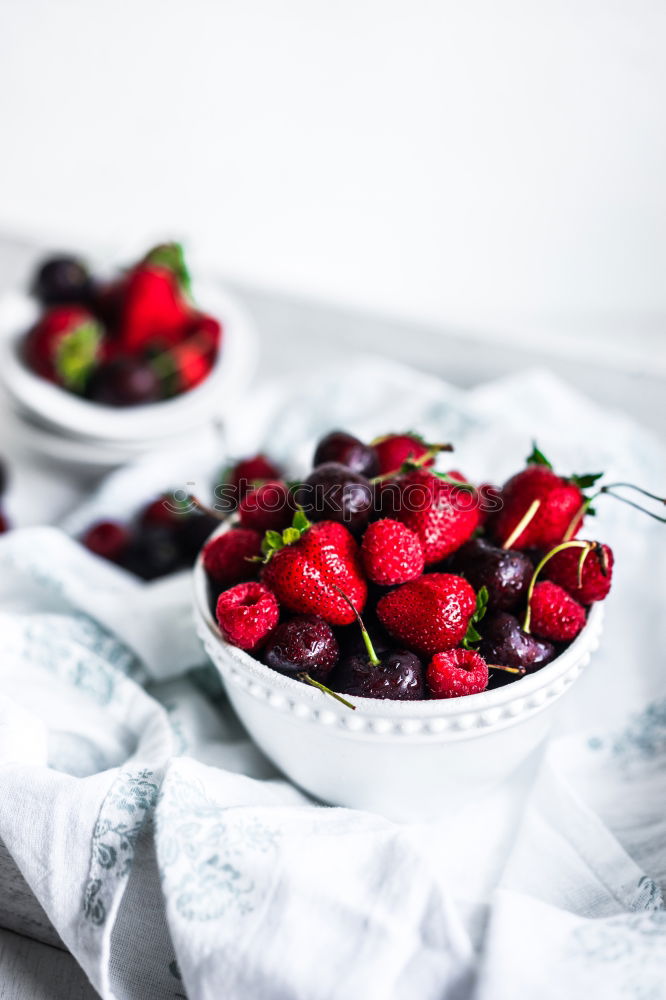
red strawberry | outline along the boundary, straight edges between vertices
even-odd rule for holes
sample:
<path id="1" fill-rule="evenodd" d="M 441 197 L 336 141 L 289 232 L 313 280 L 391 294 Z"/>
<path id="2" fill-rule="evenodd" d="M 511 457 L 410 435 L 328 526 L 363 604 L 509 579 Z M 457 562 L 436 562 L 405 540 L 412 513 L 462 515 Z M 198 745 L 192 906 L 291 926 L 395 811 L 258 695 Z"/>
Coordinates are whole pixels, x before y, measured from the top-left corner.
<path id="1" fill-rule="evenodd" d="M 356 619 L 350 603 L 360 612 L 364 607 L 367 596 L 367 587 L 363 574 L 359 547 L 347 528 L 337 522 L 323 521 L 311 525 L 299 510 L 294 517 L 293 526 L 285 530 L 281 536 L 274 532 L 267 533 L 263 546 L 270 557 L 262 572 L 262 579 L 273 591 L 284 608 L 297 613 L 318 615 L 332 625 L 348 625 Z"/>
<path id="2" fill-rule="evenodd" d="M 207 348 L 202 350 L 191 338 L 173 346 L 167 355 L 168 361 L 173 367 L 172 374 L 169 379 L 171 383 L 171 395 L 187 391 L 197 386 L 207 378 L 213 367 L 215 358 L 210 354 Z M 160 362 L 164 359 L 160 358 Z"/>
<path id="3" fill-rule="evenodd" d="M 586 623 L 585 609 L 561 587 L 549 581 L 539 582 L 535 587 L 530 600 L 530 629 L 538 637 L 555 641 L 566 641 L 575 638 Z"/>
<path id="4" fill-rule="evenodd" d="M 428 665 L 426 676 L 427 683 L 431 696 L 435 698 L 452 698 L 481 692 L 487 687 L 489 674 L 488 667 L 485 661 L 476 651 L 457 648 L 436 654 Z"/>
<path id="5" fill-rule="evenodd" d="M 424 566 L 423 550 L 418 536 L 401 522 L 386 518 L 372 523 L 367 529 L 363 538 L 361 551 L 366 574 L 371 581 L 384 586 L 403 583 L 421 576 Z"/>
<path id="6" fill-rule="evenodd" d="M 279 468 L 262 454 L 258 454 L 252 457 L 241 460 L 226 473 L 225 480 L 237 493 L 238 499 L 242 499 L 250 487 L 266 481 L 279 479 L 281 474 Z"/>
<path id="7" fill-rule="evenodd" d="M 582 524 L 585 508 L 586 498 L 581 489 L 595 484 L 602 474 L 592 474 L 562 478 L 554 472 L 551 464 L 534 444 L 526 469 L 510 478 L 501 490 L 502 509 L 492 520 L 490 527 L 495 540 L 506 547 L 522 549 L 527 548 L 550 549 L 568 537 L 573 538 Z M 518 531 L 524 518 L 523 530 Z"/>
<path id="8" fill-rule="evenodd" d="M 508 540 L 535 501 L 539 501 L 540 505 L 532 519 L 511 543 L 511 548 L 522 549 L 530 547 L 548 549 L 562 541 L 572 521 L 584 502 L 583 494 L 576 484 L 558 476 L 550 469 L 541 465 L 531 465 L 511 478 L 504 486 L 501 493 L 503 507 L 491 523 L 494 539 L 501 544 Z M 580 526 L 581 518 L 576 528 Z"/>
<path id="9" fill-rule="evenodd" d="M 585 605 L 605 599 L 611 587 L 614 558 L 610 546 L 597 544 L 585 557 L 579 579 L 579 571 L 581 550 L 576 548 L 564 549 L 556 554 L 545 564 L 543 572 L 545 577 L 561 587 L 580 603 Z"/>
<path id="10" fill-rule="evenodd" d="M 281 531 L 291 523 L 295 509 L 290 492 L 286 484 L 278 480 L 271 480 L 249 491 L 241 501 L 238 508 L 240 522 L 244 527 L 253 529 L 262 533 L 268 530 Z"/>
<path id="11" fill-rule="evenodd" d="M 226 641 L 235 646 L 250 651 L 256 650 L 275 628 L 279 619 L 279 607 L 275 597 L 268 588 L 256 582 L 238 584 L 221 593 L 216 604 L 216 614 L 218 625 Z"/>
<path id="12" fill-rule="evenodd" d="M 500 488 L 489 483 L 483 483 L 476 489 L 476 495 L 478 503 L 479 517 L 479 527 L 484 526 L 501 508 L 501 492 Z"/>
<path id="13" fill-rule="evenodd" d="M 190 316 L 190 306 L 181 293 L 178 283 L 171 271 L 162 267 L 140 265 L 129 274 L 125 286 L 119 332 L 119 345 L 124 352 L 133 353 L 141 352 L 148 347 L 162 348 L 173 346 L 183 339 Z"/>
<path id="14" fill-rule="evenodd" d="M 438 562 L 456 550 L 471 537 L 478 525 L 479 516 L 475 495 L 464 486 L 452 484 L 427 471 L 418 469 L 400 478 L 396 484 L 398 491 L 398 508 L 395 516 L 420 537 L 426 566 Z"/>
<path id="15" fill-rule="evenodd" d="M 227 531 L 208 542 L 203 551 L 203 565 L 210 579 L 220 587 L 250 579 L 257 574 L 257 564 L 248 560 L 260 555 L 261 547 L 261 536 L 255 531 L 240 528 Z"/>
<path id="16" fill-rule="evenodd" d="M 101 326 L 90 312 L 77 306 L 62 306 L 49 310 L 27 334 L 24 345 L 25 358 L 30 368 L 37 374 L 48 380 L 77 392 L 83 391 L 90 375 L 100 359 L 103 334 Z"/>
<path id="17" fill-rule="evenodd" d="M 417 652 L 432 654 L 452 648 L 460 643 L 465 636 L 470 620 L 476 609 L 476 596 L 474 590 L 463 578 L 450 574 L 429 574 L 407 583 L 382 597 L 377 606 L 377 614 L 381 623 L 394 638 Z"/>
<path id="18" fill-rule="evenodd" d="M 420 459 L 427 454 L 431 447 L 419 436 L 415 434 L 391 434 L 376 440 L 372 443 L 379 461 L 379 475 L 386 475 L 397 472 L 407 460 L 415 461 Z M 435 460 L 434 456 L 423 462 L 424 466 L 432 466 Z"/>
<path id="19" fill-rule="evenodd" d="M 223 332 L 220 322 L 212 316 L 198 312 L 192 312 L 188 320 L 186 331 L 186 339 L 194 338 L 196 344 L 203 354 L 211 359 L 215 359 L 221 344 Z"/>

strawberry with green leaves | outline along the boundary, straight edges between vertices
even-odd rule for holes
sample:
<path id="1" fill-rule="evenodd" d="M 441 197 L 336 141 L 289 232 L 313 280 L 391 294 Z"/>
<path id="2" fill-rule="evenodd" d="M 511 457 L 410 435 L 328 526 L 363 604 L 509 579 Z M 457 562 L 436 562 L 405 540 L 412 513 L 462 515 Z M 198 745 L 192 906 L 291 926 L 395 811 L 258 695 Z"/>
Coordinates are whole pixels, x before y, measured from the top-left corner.
<path id="1" fill-rule="evenodd" d="M 451 649 L 462 643 L 477 611 L 477 596 L 468 582 L 455 574 L 434 573 L 425 575 L 402 585 L 381 598 L 377 606 L 377 617 L 388 633 L 406 647 L 419 653 L 431 655 Z"/>
<path id="2" fill-rule="evenodd" d="M 568 538 L 574 537 L 581 525 L 586 508 L 586 499 L 583 489 L 594 485 L 603 473 L 566 477 L 557 476 L 552 466 L 535 444 L 527 462 L 527 467 L 509 479 L 504 485 L 501 492 L 502 508 L 492 520 L 491 529 L 494 539 L 505 548 L 522 549 L 530 548 L 548 549 Z"/>
<path id="3" fill-rule="evenodd" d="M 102 352 L 103 328 L 89 311 L 77 306 L 60 306 L 47 311 L 27 334 L 24 345 L 25 359 L 32 371 L 44 378 L 77 393 L 83 392 L 90 377 L 100 360 Z"/>
<path id="4" fill-rule="evenodd" d="M 367 596 L 367 586 L 364 576 L 359 547 L 348 529 L 339 523 L 326 521 L 311 524 L 301 510 L 294 515 L 292 526 L 281 532 L 267 531 L 262 546 L 266 562 L 262 572 L 262 581 L 276 596 L 282 607 L 295 613 L 318 615 L 331 625 L 347 625 L 355 620 L 354 609 L 362 612 Z"/>

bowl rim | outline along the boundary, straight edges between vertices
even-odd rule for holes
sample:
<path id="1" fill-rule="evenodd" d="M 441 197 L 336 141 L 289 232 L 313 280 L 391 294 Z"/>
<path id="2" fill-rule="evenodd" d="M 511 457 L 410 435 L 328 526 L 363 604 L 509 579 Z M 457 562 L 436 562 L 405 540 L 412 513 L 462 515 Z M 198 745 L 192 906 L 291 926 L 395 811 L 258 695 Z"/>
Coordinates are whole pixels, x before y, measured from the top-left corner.
<path id="1" fill-rule="evenodd" d="M 0 297 L 0 374 L 4 387 L 14 403 L 54 431 L 73 435 L 88 441 L 110 442 L 119 446 L 138 439 L 164 441 L 176 430 L 185 430 L 198 424 L 220 410 L 239 394 L 251 380 L 258 362 L 258 342 L 254 326 L 241 303 L 219 283 L 196 280 L 192 283 L 198 308 L 219 318 L 223 329 L 223 340 L 212 370 L 201 384 L 171 399 L 134 407 L 117 408 L 91 402 L 66 391 L 33 373 L 21 359 L 18 347 L 32 317 L 39 316 L 39 305 L 26 293 L 14 290 Z M 25 320 L 17 323 L 18 312 L 25 313 Z"/>
<path id="2" fill-rule="evenodd" d="M 580 671 L 593 650 L 597 647 L 602 627 L 604 610 L 599 601 L 590 608 L 586 625 L 568 647 L 549 664 L 537 671 L 501 687 L 457 698 L 404 701 L 344 695 L 357 707 L 354 713 L 331 697 L 326 698 L 327 715 L 345 723 L 351 714 L 357 718 L 384 719 L 409 725 L 409 721 L 431 723 L 438 719 L 465 718 L 469 723 L 480 714 L 488 724 L 507 711 L 515 718 L 527 707 L 539 708 L 545 705 L 549 697 L 561 694 Z M 242 671 L 241 676 L 247 687 L 258 697 L 273 695 L 286 699 L 292 708 L 302 705 L 321 708 L 322 693 L 315 688 L 273 670 L 246 652 L 225 641 L 209 608 L 207 579 L 203 565 L 203 548 L 198 556 L 193 569 L 193 591 L 195 615 L 200 636 L 211 656 L 217 662 L 215 642 L 219 648 L 219 657 L 232 662 Z M 208 542 L 236 526 L 236 520 L 232 516 L 212 533 Z"/>

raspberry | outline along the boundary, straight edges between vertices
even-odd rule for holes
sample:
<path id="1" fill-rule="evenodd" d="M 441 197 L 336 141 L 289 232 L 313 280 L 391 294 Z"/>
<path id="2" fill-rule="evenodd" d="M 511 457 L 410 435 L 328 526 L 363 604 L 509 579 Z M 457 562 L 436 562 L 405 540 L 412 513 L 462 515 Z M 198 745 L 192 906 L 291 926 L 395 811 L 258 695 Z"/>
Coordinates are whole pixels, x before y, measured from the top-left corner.
<path id="1" fill-rule="evenodd" d="M 430 693 L 433 698 L 449 698 L 478 693 L 484 690 L 488 683 L 489 671 L 485 661 L 476 651 L 458 648 L 443 652 L 437 653 L 429 663 L 426 674 L 426 679 Z"/>
<path id="2" fill-rule="evenodd" d="M 122 524 L 112 521 L 101 521 L 89 527 L 82 539 L 82 543 L 88 550 L 101 557 L 113 562 L 120 561 L 130 542 L 131 536 L 130 530 Z"/>
<path id="3" fill-rule="evenodd" d="M 531 632 L 542 638 L 557 641 L 567 641 L 573 639 L 585 625 L 586 617 L 584 608 L 561 587 L 549 581 L 542 581 L 535 586 L 530 602 L 531 622 Z"/>
<path id="4" fill-rule="evenodd" d="M 235 646 L 250 651 L 256 650 L 270 634 L 278 623 L 279 617 L 279 608 L 276 598 L 270 590 L 260 583 L 252 582 L 237 585 L 219 595 L 216 610 L 217 623 L 226 641 Z"/>
<path id="5" fill-rule="evenodd" d="M 387 518 L 375 522 L 368 527 L 363 538 L 362 547 L 362 557 L 366 574 L 371 581 L 385 586 L 403 583 L 417 578 L 422 574 L 424 567 L 424 559 L 422 547 L 418 535 L 400 522 Z"/>
<path id="6" fill-rule="evenodd" d="M 248 560 L 260 555 L 261 545 L 261 537 L 257 531 L 240 528 L 230 530 L 211 540 L 203 549 L 203 562 L 206 572 L 211 580 L 218 585 L 225 586 L 251 579 L 257 572 L 257 564 Z"/>

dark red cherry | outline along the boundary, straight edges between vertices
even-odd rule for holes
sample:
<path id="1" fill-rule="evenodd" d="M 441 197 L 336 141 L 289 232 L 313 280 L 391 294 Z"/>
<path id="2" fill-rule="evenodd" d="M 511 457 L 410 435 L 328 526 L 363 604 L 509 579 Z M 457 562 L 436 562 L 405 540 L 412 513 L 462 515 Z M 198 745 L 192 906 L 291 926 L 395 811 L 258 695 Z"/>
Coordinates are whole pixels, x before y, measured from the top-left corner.
<path id="1" fill-rule="evenodd" d="M 319 441 L 316 448 L 312 465 L 316 467 L 325 463 L 334 462 L 345 466 L 353 471 L 362 475 L 369 479 L 377 475 L 379 471 L 379 463 L 376 451 L 373 447 L 365 444 L 354 436 L 343 431 L 332 431 Z"/>
<path id="2" fill-rule="evenodd" d="M 357 534 L 363 531 L 368 523 L 373 501 L 373 490 L 367 479 L 338 463 L 329 462 L 316 468 L 295 491 L 296 502 L 301 506 L 309 519 L 314 521 L 331 520 L 341 523 Z"/>
<path id="3" fill-rule="evenodd" d="M 378 651 L 382 648 L 378 645 L 375 651 L 379 664 L 372 663 L 366 652 L 346 656 L 340 662 L 331 679 L 331 687 L 339 693 L 369 698 L 399 700 L 422 700 L 425 696 L 423 665 L 417 654 L 404 650 L 396 649 Z"/>
<path id="4" fill-rule="evenodd" d="M 322 618 L 314 615 L 301 615 L 293 618 L 277 626 L 269 638 L 262 652 L 263 662 L 276 671 L 289 675 L 306 673 L 315 680 L 321 682 L 325 681 L 338 660 L 339 652 L 338 644 L 332 629 Z"/>
<path id="5" fill-rule="evenodd" d="M 135 358 L 120 358 L 100 365 L 91 376 L 86 393 L 91 400 L 107 406 L 122 407 L 153 403 L 161 398 L 162 384 L 157 374 L 149 363 Z"/>
<path id="6" fill-rule="evenodd" d="M 47 306 L 72 303 L 82 303 L 87 302 L 92 290 L 92 281 L 87 268 L 78 258 L 68 255 L 59 255 L 48 258 L 38 268 L 34 277 L 31 290 L 33 294 L 42 304 Z"/>
<path id="7" fill-rule="evenodd" d="M 476 538 L 464 544 L 451 558 L 451 571 L 465 577 L 477 592 L 484 586 L 488 589 L 488 610 L 511 610 L 525 597 L 534 568 L 528 556 L 523 552 L 512 550 L 505 550 L 492 544 L 483 538 Z"/>
<path id="8" fill-rule="evenodd" d="M 556 655 L 556 648 L 552 643 L 539 639 L 523 631 L 517 618 L 513 615 L 506 612 L 496 612 L 487 615 L 477 626 L 483 637 L 477 650 L 488 664 L 492 673 L 492 664 L 497 664 L 522 669 L 529 673 L 534 672 L 553 660 Z"/>

